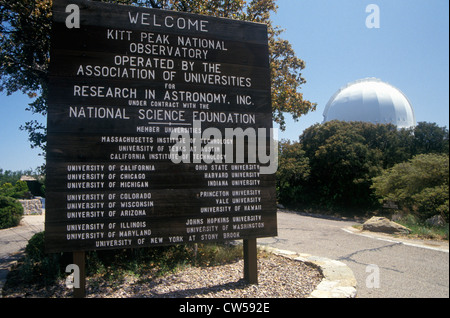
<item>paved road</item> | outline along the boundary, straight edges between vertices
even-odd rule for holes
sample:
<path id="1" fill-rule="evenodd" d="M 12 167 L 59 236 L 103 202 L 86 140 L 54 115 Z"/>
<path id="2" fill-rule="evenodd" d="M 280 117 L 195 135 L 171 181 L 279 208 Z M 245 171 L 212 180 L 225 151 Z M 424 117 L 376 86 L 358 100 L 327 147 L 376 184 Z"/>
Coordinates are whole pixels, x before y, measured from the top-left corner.
<path id="1" fill-rule="evenodd" d="M 449 262 L 448 243 L 439 245 L 432 242 L 425 244 L 420 241 L 400 241 L 387 236 L 363 235 L 354 232 L 351 227 L 356 222 L 318 218 L 292 213 L 278 212 L 278 220 L 279 236 L 275 238 L 258 239 L 258 243 L 272 246 L 281 249 L 339 260 L 348 265 L 353 271 L 358 283 L 358 297 L 370 298 L 423 297 L 449 297 Z M 0 290 L 3 278 L 7 275 L 6 265 L 17 257 L 17 252 L 24 248 L 29 238 L 34 234 L 43 230 L 44 216 L 25 216 L 21 226 L 10 229 L 0 230 Z M 374 264 L 378 267 L 367 267 Z M 379 288 L 375 285 L 379 281 Z M 379 273 L 377 280 L 377 269 Z"/>
<path id="2" fill-rule="evenodd" d="M 366 298 L 443 297 L 449 297 L 449 262 L 448 243 L 440 244 L 429 242 L 406 240 L 402 241 L 386 236 L 371 234 L 362 235 L 350 227 L 358 223 L 350 221 L 327 219 L 278 211 L 278 237 L 272 238 L 258 239 L 258 243 L 296 252 L 325 257 L 341 261 L 351 268 L 357 280 L 358 297 Z"/>

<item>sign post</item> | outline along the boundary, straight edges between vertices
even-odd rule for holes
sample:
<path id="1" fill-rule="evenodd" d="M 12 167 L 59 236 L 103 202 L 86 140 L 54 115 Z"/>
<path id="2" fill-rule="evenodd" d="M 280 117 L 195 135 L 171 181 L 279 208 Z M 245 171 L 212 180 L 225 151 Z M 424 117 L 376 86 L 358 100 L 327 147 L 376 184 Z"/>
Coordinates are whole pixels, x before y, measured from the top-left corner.
<path id="1" fill-rule="evenodd" d="M 275 177 L 277 162 L 276 138 L 272 128 L 271 93 L 267 25 L 192 14 L 80 0 L 54 0 L 49 81 L 47 159 L 46 251 L 53 252 L 133 248 L 176 244 L 217 242 L 242 239 L 256 246 L 256 238 L 277 236 Z"/>
<path id="2" fill-rule="evenodd" d="M 243 246 L 244 252 L 244 279 L 250 284 L 258 284 L 258 280 L 257 257 L 257 242 L 256 237 L 252 239 L 248 239 L 244 240 Z"/>
<path id="3" fill-rule="evenodd" d="M 73 254 L 73 263 L 78 266 L 79 272 L 76 274 L 80 275 L 77 277 L 79 286 L 74 286 L 73 297 L 76 298 L 84 298 L 86 293 L 86 281 L 85 276 L 86 278 L 85 265 L 85 252 L 83 251 L 74 251 Z"/>

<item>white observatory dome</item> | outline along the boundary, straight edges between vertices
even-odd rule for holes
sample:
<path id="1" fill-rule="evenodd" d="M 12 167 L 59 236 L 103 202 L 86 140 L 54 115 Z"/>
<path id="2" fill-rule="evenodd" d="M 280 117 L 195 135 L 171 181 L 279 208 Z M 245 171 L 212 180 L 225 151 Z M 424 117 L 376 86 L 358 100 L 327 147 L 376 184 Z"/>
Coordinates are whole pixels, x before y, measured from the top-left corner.
<path id="1" fill-rule="evenodd" d="M 399 128 L 408 128 L 416 125 L 416 121 L 414 111 L 411 104 L 406 96 L 398 89 L 376 78 L 366 78 L 348 84 L 336 92 L 331 98 L 327 104 L 323 114 L 325 122 L 333 120 L 350 121 L 359 121 L 368 122 L 376 124 L 385 124 L 390 123 L 395 125 Z"/>

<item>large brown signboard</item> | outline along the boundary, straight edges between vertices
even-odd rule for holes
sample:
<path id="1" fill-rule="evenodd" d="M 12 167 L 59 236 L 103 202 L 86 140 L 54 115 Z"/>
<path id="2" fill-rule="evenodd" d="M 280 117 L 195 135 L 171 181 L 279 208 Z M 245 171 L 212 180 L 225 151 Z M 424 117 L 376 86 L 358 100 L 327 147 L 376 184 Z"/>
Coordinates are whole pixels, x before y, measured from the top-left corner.
<path id="1" fill-rule="evenodd" d="M 266 25 L 184 13 L 101 3 L 84 0 L 53 0 L 48 122 L 46 217 L 45 228 L 47 252 L 78 251 L 257 238 L 277 235 L 275 193 L 276 150 L 272 138 L 272 120 L 267 31 Z"/>

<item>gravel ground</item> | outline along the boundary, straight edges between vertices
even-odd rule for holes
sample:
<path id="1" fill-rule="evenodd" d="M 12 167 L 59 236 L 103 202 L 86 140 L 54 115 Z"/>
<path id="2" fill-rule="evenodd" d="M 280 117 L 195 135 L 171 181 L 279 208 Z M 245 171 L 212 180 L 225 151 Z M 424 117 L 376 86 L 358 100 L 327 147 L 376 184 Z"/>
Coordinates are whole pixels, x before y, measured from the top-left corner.
<path id="1" fill-rule="evenodd" d="M 139 277 L 128 276 L 119 284 L 93 278 L 87 278 L 87 284 L 86 293 L 88 298 L 235 298 L 304 298 L 309 296 L 322 279 L 320 271 L 314 267 L 305 264 L 282 256 L 271 255 L 258 260 L 258 285 L 247 285 L 243 280 L 243 260 L 232 264 L 206 268 L 188 267 L 176 273 L 162 277 L 156 277 L 151 273 Z M 66 287 L 63 279 L 50 287 L 44 288 L 33 286 L 17 285 L 13 287 L 5 286 L 2 297 L 72 297 L 72 291 Z"/>

